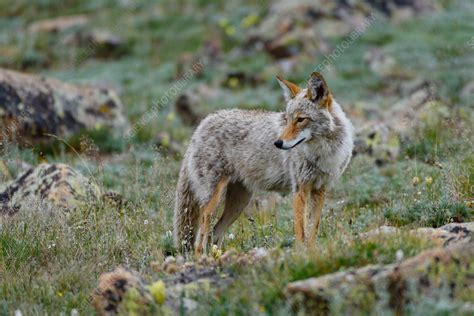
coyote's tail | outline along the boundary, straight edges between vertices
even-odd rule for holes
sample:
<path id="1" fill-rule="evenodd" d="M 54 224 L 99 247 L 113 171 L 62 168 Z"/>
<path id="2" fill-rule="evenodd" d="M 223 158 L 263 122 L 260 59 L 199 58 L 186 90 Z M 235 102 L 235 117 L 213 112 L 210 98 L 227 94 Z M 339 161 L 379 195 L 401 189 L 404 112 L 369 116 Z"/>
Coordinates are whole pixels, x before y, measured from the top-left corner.
<path id="1" fill-rule="evenodd" d="M 193 249 L 199 216 L 199 205 L 191 188 L 191 185 L 189 181 L 188 173 L 184 166 L 181 170 L 176 192 L 176 197 L 174 213 L 174 238 L 175 246 L 177 249 L 185 252 Z"/>

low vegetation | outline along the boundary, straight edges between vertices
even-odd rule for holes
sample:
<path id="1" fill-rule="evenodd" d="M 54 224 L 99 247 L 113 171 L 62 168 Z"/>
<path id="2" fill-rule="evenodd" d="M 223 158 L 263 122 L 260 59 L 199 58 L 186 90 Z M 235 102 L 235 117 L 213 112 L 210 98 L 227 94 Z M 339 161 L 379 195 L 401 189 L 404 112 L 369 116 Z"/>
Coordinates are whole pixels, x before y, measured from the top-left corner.
<path id="1" fill-rule="evenodd" d="M 255 265 L 232 268 L 233 283 L 224 289 L 203 291 L 191 296 L 198 304 L 196 314 L 222 315 L 235 314 L 283 315 L 295 312 L 282 291 L 289 282 L 370 264 L 384 264 L 396 261 L 397 252 L 408 258 L 434 245 L 404 232 L 419 227 L 439 227 L 447 223 L 473 221 L 474 143 L 474 96 L 460 93 L 474 78 L 474 47 L 468 44 L 474 34 L 474 7 L 465 1 L 440 1 L 440 12 L 421 15 L 397 23 L 382 17 L 342 54 L 326 73 L 334 94 L 359 127 L 374 120 L 402 98 L 404 83 L 417 79 L 436 81 L 436 93 L 442 106 L 427 107 L 401 141 L 398 155 L 381 164 L 376 163 L 376 157 L 364 154 L 356 155 L 340 181 L 331 189 L 323 217 L 317 249 L 302 251 L 295 248 L 290 198 L 263 192 L 257 195 L 246 213 L 229 230 L 222 249 L 245 252 L 257 247 L 273 249 L 269 258 Z M 191 79 L 175 98 L 186 91 L 192 93 L 202 85 L 209 87 L 208 95 L 219 96 L 202 100 L 194 110 L 205 115 L 217 109 L 234 107 L 280 110 L 284 104 L 274 75 L 281 71 L 280 64 L 262 50 L 250 49 L 246 52 L 246 32 L 268 14 L 268 1 L 167 1 L 157 4 L 152 1 L 69 1 L 63 6 L 47 1 L 18 1 L 0 4 L 0 67 L 39 73 L 75 83 L 102 84 L 118 88 L 128 118 L 133 126 L 179 78 L 180 69 L 188 69 L 196 56 L 217 44 L 220 61 L 207 60 L 203 72 Z M 0 219 L 0 315 L 10 315 L 17 309 L 25 315 L 70 314 L 73 309 L 84 315 L 95 313 L 88 298 L 102 273 L 121 265 L 135 269 L 149 282 L 166 277 L 166 273 L 153 271 L 151 264 L 176 254 L 171 237 L 174 193 L 182 153 L 170 153 L 169 140 L 184 148 L 194 127 L 182 123 L 171 102 L 160 107 L 158 114 L 131 139 L 114 138 L 105 130 L 85 131 L 68 140 L 59 139 L 52 146 L 23 148 L 10 143 L 2 143 L 0 159 L 5 160 L 12 179 L 22 171 L 22 163 L 35 165 L 42 161 L 67 163 L 96 181 L 103 190 L 119 192 L 128 203 L 117 205 L 101 203 L 66 212 L 42 205 Z M 37 19 L 84 13 L 91 20 L 84 32 L 94 28 L 106 29 L 122 38 L 124 46 L 112 55 L 95 54 L 96 50 L 85 45 L 65 45 L 75 33 L 74 28 L 63 32 L 32 35 L 25 30 Z M 404 312 L 408 314 L 447 314 L 458 313 L 462 304 L 474 301 L 472 289 L 451 298 L 441 291 L 438 298 L 413 300 Z M 382 47 L 406 73 L 395 79 L 383 79 L 368 68 L 365 53 L 374 47 Z M 305 78 L 323 54 L 318 52 L 317 57 L 302 55 L 290 76 L 295 81 Z M 383 225 L 401 227 L 401 233 L 385 238 L 362 240 L 360 234 Z M 231 72 L 258 77 L 253 85 L 227 78 Z M 372 302 L 370 297 L 362 297 L 361 313 L 369 313 Z M 340 43 L 344 36 L 329 37 L 329 45 Z M 333 307 L 336 314 L 346 309 L 342 305 Z M 168 143 L 157 137 L 164 132 Z M 464 282 L 458 275 L 453 282 Z"/>

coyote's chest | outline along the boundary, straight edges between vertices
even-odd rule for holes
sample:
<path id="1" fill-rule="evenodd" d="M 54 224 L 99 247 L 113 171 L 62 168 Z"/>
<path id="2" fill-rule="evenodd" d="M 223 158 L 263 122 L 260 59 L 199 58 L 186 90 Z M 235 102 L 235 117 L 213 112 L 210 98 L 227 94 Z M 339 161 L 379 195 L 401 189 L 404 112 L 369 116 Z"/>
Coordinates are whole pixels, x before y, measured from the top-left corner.
<path id="1" fill-rule="evenodd" d="M 297 184 L 305 183 L 306 184 L 314 184 L 314 188 L 319 188 L 323 184 L 329 183 L 333 174 L 332 171 L 324 168 L 324 164 L 320 164 L 321 160 L 317 157 L 312 157 L 312 159 L 308 159 L 303 155 L 299 155 L 294 151 L 292 152 L 286 152 L 284 156 L 280 158 L 278 164 L 273 161 L 268 161 L 268 163 L 260 166 L 259 172 L 249 172 L 244 176 L 240 178 L 250 189 L 273 191 L 284 193 L 295 191 Z M 251 175 L 256 175 L 255 177 Z"/>

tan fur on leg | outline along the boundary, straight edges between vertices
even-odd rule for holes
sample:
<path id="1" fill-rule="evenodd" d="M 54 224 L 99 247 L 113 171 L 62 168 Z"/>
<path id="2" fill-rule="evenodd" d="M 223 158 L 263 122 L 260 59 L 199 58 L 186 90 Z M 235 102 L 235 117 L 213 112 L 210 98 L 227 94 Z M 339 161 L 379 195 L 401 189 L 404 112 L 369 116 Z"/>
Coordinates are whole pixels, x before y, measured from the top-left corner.
<path id="1" fill-rule="evenodd" d="M 218 182 L 215 189 L 214 193 L 208 203 L 203 207 L 202 207 L 200 212 L 201 216 L 201 225 L 199 229 L 198 237 L 196 247 L 196 255 L 200 256 L 206 249 L 212 216 L 215 212 L 219 204 L 222 194 L 228 183 L 228 179 L 223 179 Z"/>
<path id="2" fill-rule="evenodd" d="M 297 244 L 302 245 L 305 239 L 304 226 L 304 217 L 306 205 L 309 197 L 310 189 L 310 185 L 300 185 L 297 192 L 295 194 L 294 192 L 293 203 L 294 218 L 295 236 Z"/>
<path id="3" fill-rule="evenodd" d="M 305 224 L 305 231 L 306 243 L 308 247 L 312 247 L 315 245 L 317 236 L 318 234 L 321 217 L 324 205 L 325 195 L 326 189 L 324 185 L 320 189 L 311 191 L 311 202 L 306 204 L 308 205 L 306 210 L 307 214 L 305 219 L 309 222 Z"/>

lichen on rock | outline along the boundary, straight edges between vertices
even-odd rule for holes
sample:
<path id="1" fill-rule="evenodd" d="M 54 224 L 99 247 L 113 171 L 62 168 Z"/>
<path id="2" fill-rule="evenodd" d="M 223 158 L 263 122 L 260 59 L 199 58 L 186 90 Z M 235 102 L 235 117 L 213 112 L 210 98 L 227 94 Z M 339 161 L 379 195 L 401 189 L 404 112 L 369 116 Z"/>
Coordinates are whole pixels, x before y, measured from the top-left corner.
<path id="1" fill-rule="evenodd" d="M 82 130 L 109 129 L 112 135 L 118 136 L 124 133 L 128 125 L 127 121 L 123 113 L 122 103 L 117 95 L 113 90 L 88 86 L 81 86 L 65 83 L 58 80 L 41 76 L 26 74 L 14 71 L 0 69 L 0 142 L 10 141 L 25 145 L 50 142 L 54 140 L 51 135 L 58 137 L 68 137 Z"/>
<path id="2" fill-rule="evenodd" d="M 391 310 L 398 314 L 402 314 L 407 306 L 418 297 L 436 297 L 439 291 L 447 291 L 450 298 L 454 300 L 465 291 L 471 291 L 474 285 L 473 280 L 469 275 L 472 271 L 474 254 L 474 241 L 464 243 L 454 243 L 444 248 L 436 248 L 425 251 L 413 257 L 400 262 L 384 265 L 371 265 L 356 269 L 352 269 L 322 276 L 294 282 L 288 284 L 285 290 L 285 294 L 295 308 L 316 313 L 324 313 L 336 307 L 347 312 L 357 310 L 373 311 L 375 304 L 384 311 Z"/>
<path id="3" fill-rule="evenodd" d="M 32 205 L 39 205 L 46 203 L 58 207 L 70 210 L 84 204 L 99 201 L 100 195 L 100 190 L 97 184 L 85 177 L 75 170 L 64 164 L 41 164 L 35 168 L 31 168 L 22 173 L 14 180 L 7 184 L 5 189 L 0 194 L 0 214 L 7 214 L 11 215 L 22 209 L 27 209 Z"/>

